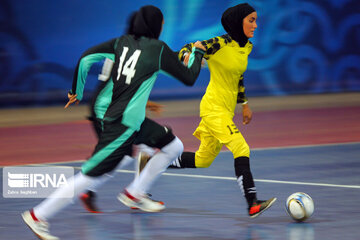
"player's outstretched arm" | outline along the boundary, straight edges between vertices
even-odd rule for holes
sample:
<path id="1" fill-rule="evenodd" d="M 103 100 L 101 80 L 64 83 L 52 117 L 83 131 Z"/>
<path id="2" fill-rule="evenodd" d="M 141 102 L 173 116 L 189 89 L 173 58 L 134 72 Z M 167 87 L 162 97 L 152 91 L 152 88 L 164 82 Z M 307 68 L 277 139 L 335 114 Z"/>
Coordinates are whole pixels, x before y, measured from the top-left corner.
<path id="1" fill-rule="evenodd" d="M 178 59 L 178 57 L 165 43 L 160 58 L 160 64 L 159 69 L 164 71 L 182 82 L 186 85 L 191 86 L 194 84 L 199 74 L 201 67 L 201 61 L 203 56 L 205 52 L 205 49 L 200 42 L 194 44 L 193 61 L 189 67 L 184 66 Z"/>
<path id="2" fill-rule="evenodd" d="M 78 95 L 76 97 L 79 101 L 82 100 L 84 88 L 87 76 L 89 71 L 91 67 L 94 63 L 102 61 L 106 58 L 111 58 L 109 59 L 114 60 L 115 55 L 114 50 L 114 46 L 117 40 L 113 38 L 112 40 L 105 42 L 88 49 L 83 53 L 78 62 L 75 70 L 73 79 L 72 88 L 70 91 L 70 95 Z"/>
<path id="3" fill-rule="evenodd" d="M 216 37 L 206 40 L 204 40 L 200 42 L 205 49 L 205 53 L 203 57 L 207 60 L 219 50 L 219 49 L 227 44 L 232 41 L 228 34 L 227 36 L 227 34 L 220 36 Z M 189 58 L 189 55 L 192 51 L 193 46 L 194 48 L 195 43 L 190 43 L 185 45 L 179 50 L 178 57 L 180 61 L 185 63 L 186 65 L 186 59 L 184 58 Z"/>

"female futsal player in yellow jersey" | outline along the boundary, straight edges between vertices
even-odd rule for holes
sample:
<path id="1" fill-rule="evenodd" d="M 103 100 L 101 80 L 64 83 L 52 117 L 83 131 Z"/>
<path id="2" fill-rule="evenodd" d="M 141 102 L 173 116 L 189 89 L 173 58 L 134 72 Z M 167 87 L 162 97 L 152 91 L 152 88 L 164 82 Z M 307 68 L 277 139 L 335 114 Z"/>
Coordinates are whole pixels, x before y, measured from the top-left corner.
<path id="1" fill-rule="evenodd" d="M 223 13 L 221 21 L 223 26 L 228 34 L 213 38 L 202 42 L 207 51 L 204 57 L 207 61 L 210 73 L 210 82 L 202 99 L 200 105 L 200 113 L 201 121 L 194 134 L 201 142 L 199 149 L 195 153 L 189 152 L 184 152 L 179 159 L 173 162 L 170 167 L 175 168 L 205 168 L 210 166 L 224 145 L 233 153 L 234 161 L 235 173 L 237 177 L 237 181 L 244 194 L 249 206 L 249 215 L 254 218 L 271 206 L 276 200 L 276 198 L 272 198 L 266 201 L 257 200 L 255 187 L 249 164 L 250 150 L 248 145 L 233 121 L 235 108 L 237 103 L 241 103 L 243 108 L 243 124 L 247 124 L 251 121 L 252 113 L 247 103 L 247 99 L 245 95 L 244 80 L 243 75 L 246 70 L 248 62 L 248 56 L 252 49 L 253 45 L 248 39 L 254 36 L 254 32 L 257 27 L 257 14 L 253 7 L 246 3 L 243 3 L 230 8 Z M 180 51 L 179 56 L 180 60 L 187 64 L 194 43 L 185 45 Z"/>

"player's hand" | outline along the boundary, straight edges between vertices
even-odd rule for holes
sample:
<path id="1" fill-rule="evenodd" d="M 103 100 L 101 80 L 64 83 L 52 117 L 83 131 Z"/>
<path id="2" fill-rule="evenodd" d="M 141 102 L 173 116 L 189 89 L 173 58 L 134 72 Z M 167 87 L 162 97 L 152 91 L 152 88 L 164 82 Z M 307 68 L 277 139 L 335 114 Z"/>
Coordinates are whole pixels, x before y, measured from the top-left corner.
<path id="1" fill-rule="evenodd" d="M 243 123 L 244 125 L 249 124 L 252 118 L 252 112 L 248 104 L 241 105 L 243 106 L 242 112 L 243 116 Z"/>
<path id="2" fill-rule="evenodd" d="M 188 65 L 190 54 L 188 54 L 190 53 L 186 54 L 184 58 L 183 63 L 185 66 L 189 66 Z M 203 57 L 201 64 L 202 67 L 205 67 L 206 65 L 205 59 Z"/>
<path id="3" fill-rule="evenodd" d="M 194 47 L 202 49 L 204 51 L 206 51 L 206 49 L 202 44 L 200 41 L 196 41 L 198 42 L 195 42 Z"/>
<path id="4" fill-rule="evenodd" d="M 163 113 L 163 108 L 164 106 L 155 102 L 149 101 L 148 101 L 146 105 L 146 108 L 152 112 L 153 112 L 158 115 L 161 115 L 162 111 Z"/>
<path id="5" fill-rule="evenodd" d="M 184 57 L 183 64 L 186 66 L 188 66 L 189 59 L 191 54 L 190 52 L 186 52 Z M 198 42 L 195 42 L 194 47 L 201 49 L 204 51 L 206 51 L 205 47 L 202 45 L 200 41 L 196 41 Z M 203 58 L 201 64 L 203 67 L 205 64 L 205 62 Z"/>
<path id="6" fill-rule="evenodd" d="M 189 58 L 190 58 L 190 54 L 188 54 L 190 53 L 186 54 L 184 58 L 183 63 L 185 66 L 188 66 Z M 205 67 L 206 65 L 205 59 L 203 58 L 201 62 L 201 67 Z"/>
<path id="7" fill-rule="evenodd" d="M 77 105 L 80 101 L 76 98 L 77 96 L 77 94 L 72 94 L 68 93 L 68 97 L 69 101 L 67 103 L 64 107 L 64 109 L 65 109 L 71 105 L 71 104 L 75 102 Z"/>
<path id="8" fill-rule="evenodd" d="M 183 64 L 186 66 L 188 66 L 189 59 L 190 57 L 190 53 L 186 53 L 185 58 L 184 56 Z"/>

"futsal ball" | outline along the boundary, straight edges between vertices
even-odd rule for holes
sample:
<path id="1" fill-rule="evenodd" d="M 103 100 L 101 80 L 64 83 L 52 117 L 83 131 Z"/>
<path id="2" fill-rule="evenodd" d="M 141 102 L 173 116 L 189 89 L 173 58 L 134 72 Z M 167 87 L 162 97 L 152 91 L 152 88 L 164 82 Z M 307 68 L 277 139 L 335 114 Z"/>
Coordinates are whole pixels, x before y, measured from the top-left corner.
<path id="1" fill-rule="evenodd" d="M 312 199 L 308 194 L 301 192 L 297 192 L 292 194 L 287 198 L 285 207 L 288 214 L 295 220 L 299 222 L 305 221 L 306 219 L 310 218 L 314 211 L 314 203 Z"/>

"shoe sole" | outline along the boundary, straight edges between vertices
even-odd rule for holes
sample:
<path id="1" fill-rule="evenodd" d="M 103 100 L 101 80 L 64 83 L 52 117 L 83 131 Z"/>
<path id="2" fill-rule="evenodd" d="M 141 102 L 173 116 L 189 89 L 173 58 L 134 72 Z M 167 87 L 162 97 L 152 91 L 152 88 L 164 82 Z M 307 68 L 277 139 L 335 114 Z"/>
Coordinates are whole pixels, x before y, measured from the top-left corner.
<path id="1" fill-rule="evenodd" d="M 134 210 L 139 209 L 138 207 L 129 207 Z M 165 205 L 164 202 L 160 201 L 158 202 L 162 205 Z"/>
<path id="2" fill-rule="evenodd" d="M 251 218 L 255 218 L 265 211 L 273 205 L 273 204 L 277 199 L 278 198 L 274 198 L 268 205 L 268 206 L 258 213 L 252 216 L 249 217 Z"/>

